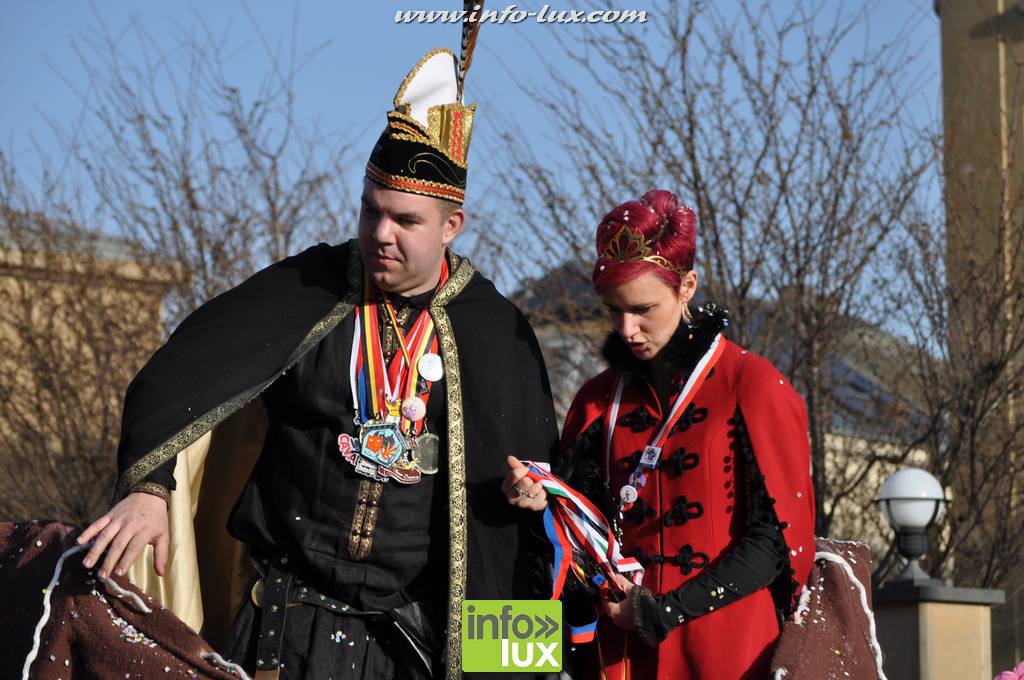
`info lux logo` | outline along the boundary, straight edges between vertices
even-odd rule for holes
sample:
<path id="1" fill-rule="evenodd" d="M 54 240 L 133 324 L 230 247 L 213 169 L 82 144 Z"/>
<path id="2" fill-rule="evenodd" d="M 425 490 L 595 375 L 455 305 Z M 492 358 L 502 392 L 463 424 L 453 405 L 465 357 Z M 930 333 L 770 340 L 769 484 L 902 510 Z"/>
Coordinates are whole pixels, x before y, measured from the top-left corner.
<path id="1" fill-rule="evenodd" d="M 462 671 L 467 672 L 521 672 L 525 670 L 541 672 L 558 672 L 562 668 L 561 601 L 547 600 L 465 600 L 462 607 Z"/>

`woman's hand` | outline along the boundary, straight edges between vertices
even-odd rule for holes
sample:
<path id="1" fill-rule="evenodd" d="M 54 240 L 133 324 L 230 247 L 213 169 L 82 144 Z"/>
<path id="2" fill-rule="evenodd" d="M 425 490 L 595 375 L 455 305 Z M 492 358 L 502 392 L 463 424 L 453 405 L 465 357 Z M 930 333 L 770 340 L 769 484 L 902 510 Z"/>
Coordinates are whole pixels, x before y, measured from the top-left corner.
<path id="1" fill-rule="evenodd" d="M 536 511 L 543 511 L 547 505 L 546 492 L 541 484 L 533 481 L 526 476 L 530 469 L 523 465 L 515 456 L 509 455 L 507 459 L 507 463 L 511 470 L 502 483 L 501 488 L 510 505 L 519 508 Z"/>
<path id="2" fill-rule="evenodd" d="M 620 587 L 626 595 L 626 598 L 619 602 L 614 602 L 604 601 L 603 605 L 605 613 L 612 621 L 615 625 L 624 630 L 634 630 L 636 627 L 634 621 L 632 608 L 633 604 L 630 594 L 636 585 L 621 574 L 616 574 L 615 578 Z"/>

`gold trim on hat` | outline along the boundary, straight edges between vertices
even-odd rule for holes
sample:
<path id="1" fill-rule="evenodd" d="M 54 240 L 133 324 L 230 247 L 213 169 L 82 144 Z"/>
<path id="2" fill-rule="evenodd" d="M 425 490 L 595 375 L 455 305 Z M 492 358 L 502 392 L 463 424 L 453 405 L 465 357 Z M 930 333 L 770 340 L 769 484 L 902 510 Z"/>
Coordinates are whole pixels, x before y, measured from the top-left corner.
<path id="1" fill-rule="evenodd" d="M 456 56 L 452 50 L 445 48 L 435 48 L 426 54 L 407 75 L 400 86 L 393 101 L 394 110 L 388 113 L 389 137 L 425 143 L 441 152 L 460 168 L 466 170 L 476 103 L 467 106 L 458 101 L 428 107 L 428 124 L 426 129 L 420 121 L 411 116 L 411 104 L 403 100 L 410 83 L 427 61 L 438 54 L 450 54 L 454 60 Z M 413 134 L 414 130 L 406 130 L 395 122 L 407 123 L 417 131 L 422 131 L 423 138 L 418 138 Z M 392 132 L 392 130 L 402 130 L 402 132 Z"/>
<path id="2" fill-rule="evenodd" d="M 366 176 L 372 181 L 387 189 L 391 189 L 428 196 L 462 204 L 465 197 L 465 190 L 454 185 L 411 177 L 405 177 L 384 172 L 373 164 L 368 162 L 366 168 Z M 410 185 L 420 185 L 415 187 Z"/>
<path id="3" fill-rule="evenodd" d="M 451 162 L 463 169 L 467 169 L 468 151 L 472 133 L 476 103 L 467 106 L 457 103 L 442 104 L 428 108 L 428 128 L 424 129 L 420 122 L 406 113 L 394 111 L 388 113 L 388 136 L 392 139 L 398 139 L 422 143 L 430 146 L 446 156 Z M 461 153 L 455 154 L 456 148 L 461 148 Z M 455 119 L 459 119 L 459 126 L 455 126 Z"/>
<path id="4" fill-rule="evenodd" d="M 419 61 L 407 75 L 403 81 L 393 100 L 393 106 L 396 111 L 408 113 L 410 105 L 402 101 L 406 90 L 413 79 L 428 60 L 438 54 L 445 53 L 451 55 L 457 65 L 457 58 L 454 52 L 447 48 L 434 48 L 423 57 Z"/>
<path id="5" fill-rule="evenodd" d="M 397 122 L 403 123 L 412 127 L 416 134 L 426 139 L 430 138 L 427 130 L 421 122 L 407 113 L 398 110 L 387 113 L 388 125 L 392 125 Z"/>
<path id="6" fill-rule="evenodd" d="M 460 167 L 465 168 L 468 154 L 476 105 L 475 103 L 467 107 L 458 103 L 431 106 L 428 110 L 428 132 L 432 147 L 435 146 Z"/>

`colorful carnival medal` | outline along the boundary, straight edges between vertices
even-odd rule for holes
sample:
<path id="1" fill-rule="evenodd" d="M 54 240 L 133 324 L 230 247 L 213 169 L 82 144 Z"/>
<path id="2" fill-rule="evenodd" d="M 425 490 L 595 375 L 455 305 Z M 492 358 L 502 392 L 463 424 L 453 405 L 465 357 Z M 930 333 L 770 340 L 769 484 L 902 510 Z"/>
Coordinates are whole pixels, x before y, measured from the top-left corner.
<path id="1" fill-rule="evenodd" d="M 438 344 L 433 319 L 426 309 L 420 313 L 407 336 L 403 334 L 387 295 L 364 277 L 364 303 L 355 310 L 355 323 L 350 364 L 350 382 L 355 408 L 355 424 L 359 429 L 358 439 L 346 434 L 339 435 L 338 446 L 343 456 L 360 474 L 382 482 L 392 479 L 404 484 L 417 483 L 423 474 L 437 473 L 439 465 L 439 439 L 426 430 L 426 413 L 432 381 L 423 376 L 420 366 L 424 358 L 436 355 Z M 401 347 L 390 362 L 386 362 L 381 339 L 380 308 L 382 303 Z M 443 285 L 448 276 L 448 266 L 445 260 L 438 286 Z M 432 377 L 437 375 L 437 370 L 429 370 Z"/>
<path id="2" fill-rule="evenodd" d="M 587 498 L 550 472 L 546 464 L 527 461 L 522 462 L 529 470 L 527 477 L 543 486 L 549 502 L 543 516 L 546 535 L 554 548 L 554 576 L 550 599 L 558 599 L 563 591 L 567 576 L 571 573 L 588 591 L 601 593 L 607 599 L 620 601 L 625 595 L 616 578 L 616 574 L 623 574 L 636 585 L 642 584 L 644 569 L 636 558 L 622 556 L 620 545 L 606 518 Z M 596 617 L 586 625 L 568 627 L 572 642 L 581 643 L 593 640 L 596 628 Z"/>
<path id="3" fill-rule="evenodd" d="M 620 488 L 618 497 L 620 514 L 629 509 L 639 497 L 639 493 L 647 481 L 647 472 L 656 468 L 660 462 L 663 447 L 671 431 L 692 401 L 700 386 L 717 362 L 724 349 L 720 332 L 714 338 L 709 348 L 697 363 L 659 430 L 649 444 L 644 448 L 639 461 L 632 471 L 628 483 Z M 612 441 L 625 381 L 624 377 L 620 377 L 617 383 L 613 400 L 611 404 L 605 443 L 605 479 L 606 485 L 610 483 L 610 473 Z"/>
<path id="4" fill-rule="evenodd" d="M 399 394 L 405 396 L 401 402 L 402 426 L 410 451 L 410 460 L 420 474 L 435 474 L 439 469 L 439 437 L 427 431 L 426 422 L 427 404 L 431 385 L 443 377 L 443 367 L 438 353 L 438 342 L 432 317 L 425 309 L 413 325 L 408 337 L 408 345 L 398 325 L 396 316 L 389 300 L 384 294 L 386 309 L 401 346 L 401 355 L 396 354 L 392 361 L 391 370 L 395 381 L 402 381 L 403 387 Z M 447 278 L 448 269 L 446 261 L 442 269 L 441 286 Z"/>

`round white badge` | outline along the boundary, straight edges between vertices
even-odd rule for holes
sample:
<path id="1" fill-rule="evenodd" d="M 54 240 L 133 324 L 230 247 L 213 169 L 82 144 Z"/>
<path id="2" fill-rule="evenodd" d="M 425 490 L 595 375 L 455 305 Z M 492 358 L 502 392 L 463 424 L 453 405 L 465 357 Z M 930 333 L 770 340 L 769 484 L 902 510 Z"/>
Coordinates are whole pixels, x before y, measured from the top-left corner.
<path id="1" fill-rule="evenodd" d="M 620 488 L 620 500 L 623 505 L 627 505 L 635 502 L 638 497 L 638 493 L 635 487 L 627 484 Z"/>
<path id="2" fill-rule="evenodd" d="M 423 400 L 418 397 L 411 397 L 403 402 L 401 408 L 403 416 L 412 422 L 417 422 L 423 419 L 426 413 L 426 406 Z"/>
<path id="3" fill-rule="evenodd" d="M 431 382 L 435 382 L 442 379 L 444 372 L 442 360 L 438 354 L 431 353 L 427 353 L 420 358 L 417 364 L 418 371 L 423 378 Z"/>

